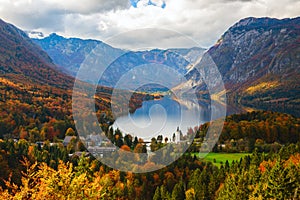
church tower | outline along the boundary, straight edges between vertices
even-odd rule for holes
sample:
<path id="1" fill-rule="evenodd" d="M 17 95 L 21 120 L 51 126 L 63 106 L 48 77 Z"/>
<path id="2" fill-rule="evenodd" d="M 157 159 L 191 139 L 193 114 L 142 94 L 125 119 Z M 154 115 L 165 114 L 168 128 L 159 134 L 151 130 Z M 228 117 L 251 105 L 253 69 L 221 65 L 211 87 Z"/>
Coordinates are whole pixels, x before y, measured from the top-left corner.
<path id="1" fill-rule="evenodd" d="M 180 142 L 180 138 L 181 132 L 179 129 L 179 128 L 178 126 L 175 134 L 175 143 L 179 143 Z"/>

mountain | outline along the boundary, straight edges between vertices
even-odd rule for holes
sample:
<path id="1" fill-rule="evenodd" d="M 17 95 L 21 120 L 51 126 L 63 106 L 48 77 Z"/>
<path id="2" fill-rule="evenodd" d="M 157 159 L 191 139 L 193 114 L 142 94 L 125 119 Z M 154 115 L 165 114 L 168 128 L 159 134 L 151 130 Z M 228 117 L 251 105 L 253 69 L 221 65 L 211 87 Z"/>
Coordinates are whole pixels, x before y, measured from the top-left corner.
<path id="1" fill-rule="evenodd" d="M 46 131 L 45 136 L 53 139 L 58 130 L 57 128 L 53 129 L 53 125 L 62 127 L 59 132 L 63 135 L 66 128 L 72 126 L 71 103 L 71 90 L 74 82 L 73 78 L 62 73 L 53 63 L 50 57 L 28 37 L 26 33 L 14 26 L 1 20 L 0 21 L 0 112 L 0 138 L 9 137 L 20 138 L 37 137 L 33 134 L 40 130 L 44 127 Z M 52 128 L 48 129 L 49 125 L 51 120 Z"/>
<path id="2" fill-rule="evenodd" d="M 217 43 L 208 50 L 205 55 L 213 60 L 221 75 L 225 85 L 226 90 L 214 95 L 215 97 L 220 98 L 226 93 L 229 106 L 236 107 L 235 111 L 239 112 L 242 110 L 263 109 L 284 112 L 300 116 L 299 66 L 300 62 L 299 55 L 299 46 L 300 18 L 288 19 L 256 18 L 250 17 L 241 20 L 228 29 L 217 42 Z M 174 90 L 188 91 L 192 88 L 198 88 L 199 92 L 199 98 L 207 98 L 208 91 L 198 71 L 193 64 L 199 56 L 203 54 L 204 50 L 200 48 L 182 49 L 170 49 L 164 50 L 156 49 L 148 51 L 139 51 L 135 52 L 116 49 L 96 40 L 84 40 L 73 38 L 67 39 L 52 33 L 49 37 L 41 39 L 34 39 L 34 42 L 41 46 L 50 56 L 54 62 L 68 71 L 68 73 L 74 76 L 87 56 L 96 46 L 103 56 L 109 54 L 101 50 L 102 46 L 109 50 L 110 54 L 120 55 L 105 71 L 99 83 L 113 88 L 124 74 L 132 72 L 132 77 L 126 77 L 131 79 L 135 78 L 140 72 L 136 71 L 135 74 L 131 71 L 137 66 L 144 65 L 151 65 L 147 70 L 158 78 L 163 78 L 164 74 L 158 74 L 156 68 L 151 63 L 169 66 L 173 69 L 184 75 L 187 80 L 179 83 L 177 81 L 170 83 Z M 215 84 L 217 83 L 215 79 L 216 71 L 209 67 L 201 67 L 199 72 L 203 75 L 210 73 L 211 77 L 206 77 L 209 82 Z M 148 90 L 152 88 L 164 89 L 158 86 L 147 86 Z M 208 65 L 202 61 L 199 65 Z M 132 81 L 133 86 L 138 80 Z"/>
<path id="3" fill-rule="evenodd" d="M 85 40 L 77 38 L 65 38 L 54 33 L 47 37 L 40 39 L 33 38 L 32 40 L 44 50 L 51 58 L 56 65 L 61 67 L 66 73 L 75 77 L 78 70 L 83 62 L 93 49 L 97 47 L 99 49 L 103 50 L 103 53 L 109 52 L 117 55 L 125 53 L 124 51 L 119 49 L 114 48 L 100 41 L 94 40 Z"/>
<path id="4" fill-rule="evenodd" d="M 48 85 L 55 86 L 61 88 L 71 88 L 74 79 L 58 71 L 58 69 L 53 63 L 50 57 L 38 46 L 27 36 L 27 34 L 14 26 L 5 22 L 0 19 L 0 76 L 8 78 L 13 81 L 15 81 L 26 84 L 31 83 L 43 85 Z"/>
<path id="5" fill-rule="evenodd" d="M 193 49 L 173 49 L 163 50 L 157 49 L 146 51 L 130 51 L 124 54 L 117 59 L 109 66 L 103 74 L 100 84 L 108 86 L 115 87 L 119 81 L 123 79 L 127 79 L 126 84 L 124 89 L 133 87 L 145 83 L 153 81 L 161 85 L 161 87 L 156 87 L 155 89 L 162 88 L 166 87 L 170 89 L 180 83 L 188 71 L 191 64 L 190 62 L 200 55 L 204 50 L 200 48 L 195 48 Z M 169 78 L 165 79 L 167 75 Z"/>
<path id="6" fill-rule="evenodd" d="M 190 49 L 172 49 L 164 50 L 156 49 L 149 51 L 128 51 L 114 48 L 100 41 L 94 40 L 84 40 L 77 38 L 65 38 L 54 33 L 47 37 L 40 39 L 33 39 L 33 41 L 46 51 L 53 60 L 53 62 L 64 69 L 69 75 L 75 76 L 80 67 L 87 57 L 91 55 L 93 50 L 97 51 L 98 58 L 96 58 L 101 64 L 104 63 L 100 58 L 99 54 L 116 58 L 112 64 L 108 66 L 101 66 L 103 67 L 107 67 L 99 84 L 111 87 L 114 87 L 118 81 L 122 76 L 138 66 L 150 64 L 160 64 L 168 66 L 175 70 L 179 70 L 183 76 L 188 70 L 189 63 L 195 61 L 198 56 L 203 54 L 204 49 L 195 47 Z M 148 69 L 155 74 L 155 71 Z M 160 77 L 160 74 L 156 75 Z"/>
<path id="7" fill-rule="evenodd" d="M 7 138 L 29 138 L 33 141 L 38 141 L 46 139 L 53 141 L 56 138 L 64 139 L 66 130 L 71 127 L 75 129 L 73 117 L 74 117 L 74 106 L 72 110 L 72 102 L 74 102 L 74 95 L 72 95 L 74 82 L 74 78 L 66 74 L 62 73 L 60 68 L 55 65 L 45 51 L 44 51 L 29 38 L 25 32 L 10 24 L 0 20 L 0 119 L 0 139 Z M 97 86 L 97 91 L 91 90 L 91 84 L 78 81 L 75 96 L 79 96 L 80 100 L 77 106 L 83 109 L 88 109 L 86 105 L 90 100 L 88 94 L 93 91 L 92 97 L 96 97 L 93 103 L 96 109 L 99 120 L 107 126 L 113 119 L 110 108 L 115 105 L 111 101 L 112 88 Z M 128 106 L 131 112 L 142 105 L 143 99 L 153 99 L 154 97 L 150 95 L 139 93 L 135 93 L 130 96 L 131 99 Z M 124 94 L 120 94 L 117 99 L 125 99 Z M 111 53 L 106 58 L 110 59 Z M 84 114 L 83 119 L 86 119 L 86 114 Z M 128 112 L 128 108 L 126 108 L 126 115 Z M 118 109 L 118 105 L 114 106 Z"/>
<path id="8" fill-rule="evenodd" d="M 253 78 L 256 79 L 260 78 L 268 74 L 276 74 L 282 76 L 290 76 L 299 69 L 300 65 L 299 52 L 300 34 L 300 17 L 293 19 L 285 19 L 281 20 L 268 18 L 247 18 L 240 21 L 231 27 L 221 38 L 216 45 L 209 50 L 210 55 L 218 66 L 225 82 L 229 84 L 244 83 Z"/>
<path id="9" fill-rule="evenodd" d="M 300 18 L 289 19 L 255 18 L 252 17 L 240 20 L 226 31 L 215 45 L 208 50 L 207 55 L 212 58 L 222 76 L 226 90 L 229 104 L 244 107 L 251 107 L 257 109 L 264 109 L 290 113 L 295 115 L 300 116 L 300 56 Z M 192 69 L 187 76 L 190 81 L 191 79 L 194 85 L 202 86 L 203 82 L 197 74 L 197 69 Z M 192 79 L 192 77 L 199 77 L 196 79 Z M 210 69 L 204 69 L 209 72 Z M 211 72 L 207 74 L 212 74 L 215 72 Z"/>

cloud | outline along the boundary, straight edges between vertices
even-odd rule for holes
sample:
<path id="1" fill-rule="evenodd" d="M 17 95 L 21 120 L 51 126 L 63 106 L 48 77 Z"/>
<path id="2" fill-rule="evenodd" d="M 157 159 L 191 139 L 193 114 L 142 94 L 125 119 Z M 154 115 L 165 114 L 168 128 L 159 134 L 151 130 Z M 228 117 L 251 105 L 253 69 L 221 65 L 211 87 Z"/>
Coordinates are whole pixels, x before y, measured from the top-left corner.
<path id="1" fill-rule="evenodd" d="M 127 49 L 140 50 L 160 48 L 169 47 L 186 47 L 186 48 L 190 47 L 199 46 L 197 42 L 191 38 L 185 35 L 175 31 L 166 29 L 156 28 L 146 28 L 142 29 L 136 29 L 131 31 L 123 32 L 122 33 L 109 38 L 105 41 L 113 46 L 116 46 L 120 48 Z M 176 44 L 173 43 L 176 42 Z"/>
<path id="2" fill-rule="evenodd" d="M 47 32 L 58 32 L 63 34 L 70 35 L 71 33 L 65 32 L 70 29 L 74 35 L 82 35 L 88 32 L 86 29 L 77 30 L 76 34 L 71 26 L 79 23 L 90 31 L 94 32 L 97 31 L 93 25 L 91 18 L 94 14 L 103 13 L 120 9 L 127 9 L 131 6 L 127 0 L 93 0 L 77 1 L 74 4 L 74 0 L 66 0 L 62 1 L 58 0 L 13 0 L 15 1 L 7 0 L 0 0 L 0 18 L 16 25 L 25 30 L 38 30 Z M 88 26 L 90 22 L 91 27 Z M 69 20 L 73 18 L 73 21 Z M 85 18 L 88 21 L 84 21 Z"/>
<path id="3" fill-rule="evenodd" d="M 181 35 L 185 35 L 191 38 L 201 46 L 208 47 L 214 44 L 227 29 L 236 22 L 243 18 L 251 16 L 258 17 L 274 17 L 278 18 L 295 17 L 299 15 L 300 0 L 284 0 L 280 1 L 266 0 L 164 0 L 151 0 L 152 4 L 162 5 L 164 1 L 165 7 L 149 5 L 145 6 L 138 6 L 150 0 L 109 0 L 91 0 L 79 1 L 67 0 L 63 1 L 59 0 L 0 0 L 0 18 L 12 23 L 25 30 L 36 30 L 45 32 L 47 34 L 51 32 L 56 32 L 65 36 L 71 37 L 92 38 L 106 41 L 113 36 L 121 33 L 138 29 L 152 28 L 152 32 L 147 33 L 143 31 L 129 37 L 118 38 L 119 46 L 124 46 L 134 48 L 138 46 L 153 46 L 158 45 L 157 48 L 176 47 L 183 47 L 191 44 L 184 44 Z M 156 29 L 170 30 L 171 36 L 166 36 L 164 31 L 153 32 L 153 28 Z M 175 32 L 180 32 L 177 36 L 171 34 Z M 156 38 L 152 40 L 148 38 Z"/>
<path id="4" fill-rule="evenodd" d="M 130 5 L 130 3 L 126 0 L 86 0 L 82 1 L 66 0 L 48 0 L 47 2 L 52 6 L 62 8 L 68 11 L 69 12 L 83 14 L 89 14 L 114 10 L 123 9 L 127 9 Z"/>

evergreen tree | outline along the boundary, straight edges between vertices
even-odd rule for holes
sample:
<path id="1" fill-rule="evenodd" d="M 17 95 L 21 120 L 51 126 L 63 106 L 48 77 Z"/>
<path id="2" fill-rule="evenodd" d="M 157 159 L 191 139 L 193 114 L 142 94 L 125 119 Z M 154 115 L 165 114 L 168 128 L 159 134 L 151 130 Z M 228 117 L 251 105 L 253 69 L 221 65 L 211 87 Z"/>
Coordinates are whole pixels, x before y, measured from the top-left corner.
<path id="1" fill-rule="evenodd" d="M 161 194 L 160 192 L 161 196 L 161 199 L 163 200 L 167 200 L 171 198 L 170 194 L 164 185 L 163 184 L 160 188 Z"/>
<path id="2" fill-rule="evenodd" d="M 175 185 L 173 190 L 172 193 L 172 200 L 184 200 L 185 198 L 185 194 L 184 185 L 182 181 L 181 181 Z"/>
<path id="3" fill-rule="evenodd" d="M 161 195 L 161 191 L 159 186 L 158 186 L 155 191 L 155 193 L 153 197 L 153 200 L 162 200 Z"/>
<path id="4" fill-rule="evenodd" d="M 270 173 L 268 180 L 267 194 L 267 198 L 286 199 L 292 199 L 296 189 L 299 185 L 299 172 L 296 168 L 295 166 L 290 164 L 288 167 L 284 168 L 283 164 L 279 159 L 271 170 Z"/>

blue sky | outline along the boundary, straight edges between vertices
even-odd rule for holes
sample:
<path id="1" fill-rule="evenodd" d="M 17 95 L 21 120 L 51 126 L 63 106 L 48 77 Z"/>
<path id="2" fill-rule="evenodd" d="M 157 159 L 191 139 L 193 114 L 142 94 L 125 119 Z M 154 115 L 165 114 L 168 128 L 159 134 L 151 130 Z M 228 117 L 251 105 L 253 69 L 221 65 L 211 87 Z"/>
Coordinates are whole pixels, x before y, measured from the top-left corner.
<path id="1" fill-rule="evenodd" d="M 207 47 L 213 45 L 228 28 L 236 22 L 243 18 L 251 16 L 258 17 L 266 17 L 283 18 L 299 16 L 300 0 L 283 0 L 279 1 L 269 0 L 149 0 L 86 0 L 82 1 L 66 0 L 0 0 L 0 18 L 15 25 L 24 30 L 29 30 L 40 31 L 46 34 L 55 32 L 66 37 L 71 37 L 90 38 L 104 41 L 113 36 L 128 31 L 147 28 L 165 29 L 185 35 L 196 41 L 200 46 Z M 157 48 L 180 47 L 184 47 L 190 45 L 178 39 L 178 35 L 166 34 L 159 35 L 158 33 L 150 32 L 143 36 L 145 42 L 151 45 L 151 41 L 157 40 L 166 41 L 161 43 Z M 129 48 L 132 42 L 125 39 L 119 41 L 120 46 L 125 46 Z"/>
<path id="2" fill-rule="evenodd" d="M 154 2 L 150 0 L 145 1 L 147 2 L 143 2 L 147 5 L 153 6 L 157 6 L 163 9 L 166 7 L 166 2 L 164 1 Z M 131 5 L 135 8 L 138 8 L 138 4 L 142 1 L 140 0 L 130 0 Z"/>

